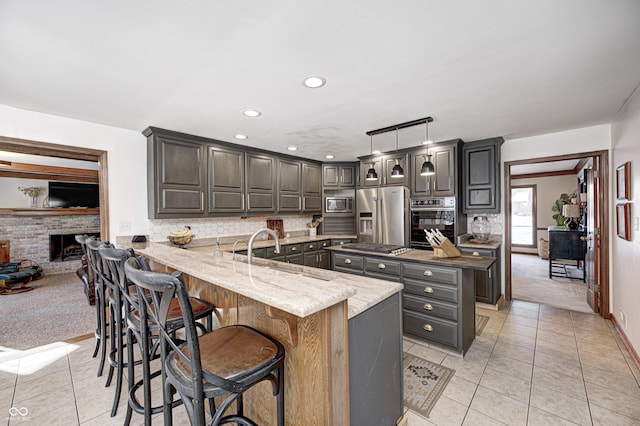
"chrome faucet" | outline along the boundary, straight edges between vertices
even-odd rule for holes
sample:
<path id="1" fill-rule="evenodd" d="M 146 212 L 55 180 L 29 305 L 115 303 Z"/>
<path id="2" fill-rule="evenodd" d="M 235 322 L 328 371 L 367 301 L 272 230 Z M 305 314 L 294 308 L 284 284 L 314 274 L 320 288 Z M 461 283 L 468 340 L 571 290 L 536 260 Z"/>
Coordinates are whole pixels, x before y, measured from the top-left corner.
<path id="1" fill-rule="evenodd" d="M 274 230 L 267 228 L 261 228 L 254 232 L 251 236 L 248 242 L 248 248 L 247 252 L 248 264 L 252 264 L 252 257 L 253 243 L 257 235 L 262 234 L 260 233 L 266 232 L 274 238 L 275 242 L 275 254 L 280 253 L 280 243 L 279 238 L 277 234 Z"/>

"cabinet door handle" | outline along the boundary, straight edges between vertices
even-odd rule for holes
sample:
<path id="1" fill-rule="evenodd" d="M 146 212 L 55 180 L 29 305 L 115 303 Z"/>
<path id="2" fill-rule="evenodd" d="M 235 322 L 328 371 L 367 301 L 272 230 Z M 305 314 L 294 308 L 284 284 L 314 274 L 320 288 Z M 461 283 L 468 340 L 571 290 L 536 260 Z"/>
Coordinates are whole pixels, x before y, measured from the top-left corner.
<path id="1" fill-rule="evenodd" d="M 433 327 L 429 324 L 424 324 L 423 329 L 426 331 L 431 332 L 433 331 Z"/>
<path id="2" fill-rule="evenodd" d="M 432 271 L 429 270 L 425 270 L 423 275 L 425 276 L 429 276 L 429 277 L 433 275 Z"/>
<path id="3" fill-rule="evenodd" d="M 339 244 L 342 245 L 344 244 L 344 241 L 340 241 Z"/>
<path id="4" fill-rule="evenodd" d="M 327 247 L 328 244 L 325 242 L 322 244 L 322 247 Z"/>
<path id="5" fill-rule="evenodd" d="M 589 241 L 593 239 L 590 237 L 585 236 L 581 236 L 580 239 L 582 241 Z"/>
<path id="6" fill-rule="evenodd" d="M 492 277 L 492 273 L 490 268 L 488 271 L 488 278 L 491 279 Z"/>
<path id="7" fill-rule="evenodd" d="M 475 251 L 471 254 L 474 256 L 480 256 L 480 253 L 476 251 Z"/>
<path id="8" fill-rule="evenodd" d="M 424 290 L 425 293 L 433 293 L 433 288 L 429 287 L 425 287 Z"/>
<path id="9" fill-rule="evenodd" d="M 347 259 L 349 258 L 345 259 L 344 263 L 346 264 L 350 264 L 352 263 L 351 259 Z"/>
<path id="10" fill-rule="evenodd" d="M 292 247 L 291 250 L 292 251 L 297 251 L 297 248 L 296 247 Z"/>
<path id="11" fill-rule="evenodd" d="M 380 263 L 376 266 L 380 269 L 385 269 L 386 267 L 387 266 L 383 263 Z"/>
<path id="12" fill-rule="evenodd" d="M 310 250 L 311 249 L 314 249 L 314 245 L 309 245 Z"/>
<path id="13" fill-rule="evenodd" d="M 433 306 L 431 304 L 427 303 L 425 303 L 423 307 L 424 309 L 429 311 L 433 310 Z"/>

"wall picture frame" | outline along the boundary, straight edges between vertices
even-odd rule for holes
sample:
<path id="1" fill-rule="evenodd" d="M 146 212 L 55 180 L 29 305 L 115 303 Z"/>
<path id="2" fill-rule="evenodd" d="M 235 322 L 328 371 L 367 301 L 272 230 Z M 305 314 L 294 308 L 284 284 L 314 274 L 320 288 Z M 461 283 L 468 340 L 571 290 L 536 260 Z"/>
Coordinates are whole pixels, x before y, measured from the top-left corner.
<path id="1" fill-rule="evenodd" d="M 630 162 L 625 162 L 616 169 L 616 198 L 619 200 L 630 200 Z"/>
<path id="2" fill-rule="evenodd" d="M 630 214 L 631 205 L 629 202 L 624 204 L 618 204 L 616 207 L 616 224 L 617 236 L 625 240 L 630 241 L 630 224 L 631 212 Z"/>

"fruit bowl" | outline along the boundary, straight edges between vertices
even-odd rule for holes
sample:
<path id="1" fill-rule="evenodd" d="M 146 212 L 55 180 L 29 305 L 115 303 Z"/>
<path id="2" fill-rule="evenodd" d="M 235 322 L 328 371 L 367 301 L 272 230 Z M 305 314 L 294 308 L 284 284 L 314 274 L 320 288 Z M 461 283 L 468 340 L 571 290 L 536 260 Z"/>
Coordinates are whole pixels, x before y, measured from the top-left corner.
<path id="1" fill-rule="evenodd" d="M 168 237 L 169 241 L 173 244 L 182 247 L 187 244 L 189 244 L 194 236 L 191 232 L 190 226 L 185 226 L 185 229 L 181 231 L 171 231 Z"/>

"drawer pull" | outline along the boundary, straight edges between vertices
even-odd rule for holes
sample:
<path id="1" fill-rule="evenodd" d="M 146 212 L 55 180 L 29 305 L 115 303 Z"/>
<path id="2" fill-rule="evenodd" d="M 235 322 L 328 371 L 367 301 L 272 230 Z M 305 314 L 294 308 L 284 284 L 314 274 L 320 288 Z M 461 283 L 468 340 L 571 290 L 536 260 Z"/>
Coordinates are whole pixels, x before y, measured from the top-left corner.
<path id="1" fill-rule="evenodd" d="M 425 287 L 424 290 L 425 293 L 433 293 L 433 288 L 429 287 Z"/>
<path id="2" fill-rule="evenodd" d="M 349 258 L 345 259 L 344 263 L 346 264 L 350 264 L 352 263 L 351 259 L 347 259 Z"/>
<path id="3" fill-rule="evenodd" d="M 342 241 L 340 241 L 339 244 L 342 245 L 345 243 Z"/>
<path id="4" fill-rule="evenodd" d="M 297 249 L 297 247 L 293 247 L 292 246 L 291 251 L 296 251 Z"/>
<path id="5" fill-rule="evenodd" d="M 476 251 L 475 251 L 471 254 L 474 256 L 480 256 L 480 253 Z"/>
<path id="6" fill-rule="evenodd" d="M 328 245 L 326 242 L 322 244 L 322 247 L 327 247 Z"/>
<path id="7" fill-rule="evenodd" d="M 433 306 L 431 304 L 427 303 L 425 303 L 424 306 L 423 306 L 425 310 L 429 310 L 429 311 L 433 310 Z"/>
<path id="8" fill-rule="evenodd" d="M 376 266 L 380 269 L 385 269 L 386 267 L 387 266 L 383 263 L 380 263 Z"/>
<path id="9" fill-rule="evenodd" d="M 429 270 L 425 270 L 423 275 L 425 276 L 429 276 L 429 277 L 433 275 L 432 271 Z"/>
<path id="10" fill-rule="evenodd" d="M 433 331 L 433 327 L 429 324 L 425 324 L 423 327 L 424 330 L 429 332 Z"/>
<path id="11" fill-rule="evenodd" d="M 309 245 L 309 248 L 312 249 L 314 248 L 314 245 Z"/>

